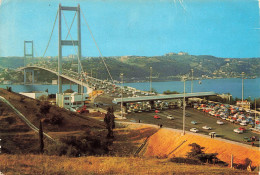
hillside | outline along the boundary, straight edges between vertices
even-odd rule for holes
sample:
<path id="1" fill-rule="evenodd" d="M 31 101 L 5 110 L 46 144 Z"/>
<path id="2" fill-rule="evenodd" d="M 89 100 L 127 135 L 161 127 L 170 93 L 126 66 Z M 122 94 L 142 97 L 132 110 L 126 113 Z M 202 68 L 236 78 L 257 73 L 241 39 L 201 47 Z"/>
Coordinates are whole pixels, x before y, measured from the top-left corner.
<path id="1" fill-rule="evenodd" d="M 150 74 L 150 67 L 153 67 L 152 71 L 153 81 L 166 81 L 179 80 L 184 73 L 191 78 L 191 69 L 194 69 L 194 78 L 218 78 L 241 77 L 241 72 L 245 72 L 245 77 L 251 78 L 252 77 L 260 77 L 260 58 L 220 58 L 212 56 L 202 55 L 197 56 L 185 54 L 184 55 L 172 54 L 167 54 L 163 56 L 154 56 L 150 57 L 146 56 L 133 56 L 111 57 L 105 57 L 104 59 L 114 79 L 119 80 L 119 74 L 124 72 L 124 79 L 129 82 L 138 81 L 148 81 Z M 85 71 L 94 77 L 101 79 L 108 79 L 109 77 L 106 69 L 101 58 L 99 57 L 86 57 L 82 59 L 82 64 Z M 16 68 L 22 65 L 21 62 L 22 58 L 17 58 L 0 58 L 0 60 L 4 60 L 2 67 L 5 68 Z M 75 59 L 63 57 L 63 69 L 71 69 L 77 72 L 77 60 Z M 44 72 L 45 76 L 36 76 L 36 82 L 51 82 L 52 79 L 55 79 L 55 76 L 49 73 Z M 22 79 L 22 73 L 17 73 L 19 77 L 10 76 L 2 70 L 0 76 L 18 82 Z M 49 59 L 40 59 L 49 64 L 52 67 L 57 67 L 57 58 L 53 58 Z M 27 62 L 34 62 L 33 60 L 27 60 Z M 38 70 L 41 75 L 42 71 Z M 39 60 L 39 57 L 34 59 Z M 11 63 L 16 62 L 16 65 Z"/>
<path id="2" fill-rule="evenodd" d="M 40 113 L 40 109 L 45 103 L 36 100 L 28 98 L 16 93 L 10 92 L 4 89 L 0 89 L 0 96 L 2 96 L 6 99 L 18 110 L 34 125 L 38 128 L 40 120 L 43 122 L 43 131 L 47 133 L 57 141 L 62 138 L 66 138 L 68 136 L 76 136 L 78 137 L 86 134 L 91 132 L 94 134 L 89 134 L 90 137 L 97 138 L 101 140 L 105 137 L 105 132 L 104 134 L 105 127 L 104 123 L 86 116 L 80 115 L 55 106 L 50 106 L 50 109 L 46 116 Z M 18 116 L 10 107 L 1 102 L 0 111 L 1 111 L 0 118 L 1 123 L 0 126 L 0 135 L 2 139 L 2 153 L 26 153 L 30 152 L 32 153 L 37 152 L 38 146 L 38 134 L 31 130 Z M 46 139 L 45 139 L 47 146 L 50 142 Z"/>

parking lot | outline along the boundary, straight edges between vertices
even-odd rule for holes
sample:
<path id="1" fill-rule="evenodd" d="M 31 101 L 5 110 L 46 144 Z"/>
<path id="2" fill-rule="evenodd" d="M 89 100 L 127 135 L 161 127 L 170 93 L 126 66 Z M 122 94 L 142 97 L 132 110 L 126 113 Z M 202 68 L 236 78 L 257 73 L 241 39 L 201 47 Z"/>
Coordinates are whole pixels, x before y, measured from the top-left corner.
<path id="1" fill-rule="evenodd" d="M 187 108 L 185 112 L 189 115 L 186 118 L 186 125 L 185 130 L 188 131 L 192 128 L 196 128 L 200 131 L 198 133 L 206 134 L 207 136 L 211 132 L 215 132 L 219 137 L 235 141 L 244 143 L 251 144 L 251 142 L 243 142 L 244 136 L 249 138 L 253 136 L 259 136 L 259 134 L 254 133 L 249 130 L 249 127 L 245 127 L 246 131 L 241 134 L 235 133 L 233 130 L 236 128 L 242 127 L 240 125 L 231 123 L 223 120 L 224 124 L 222 125 L 216 124 L 217 120 L 222 120 L 212 116 L 208 114 L 192 108 Z M 137 122 L 148 123 L 157 125 L 161 125 L 164 127 L 166 127 L 178 129 L 182 129 L 183 125 L 183 111 L 179 107 L 175 109 L 170 109 L 161 111 L 158 113 L 153 112 L 155 111 L 138 113 L 131 113 L 126 115 L 127 119 L 133 122 Z M 205 130 L 201 128 L 205 125 L 211 127 L 211 130 Z M 174 120 L 171 120 L 166 117 L 171 114 L 174 118 Z M 159 115 L 161 119 L 154 119 L 154 115 Z M 192 121 L 197 121 L 196 125 L 191 123 Z M 255 141 L 255 146 L 259 146 L 259 141 L 257 144 Z"/>

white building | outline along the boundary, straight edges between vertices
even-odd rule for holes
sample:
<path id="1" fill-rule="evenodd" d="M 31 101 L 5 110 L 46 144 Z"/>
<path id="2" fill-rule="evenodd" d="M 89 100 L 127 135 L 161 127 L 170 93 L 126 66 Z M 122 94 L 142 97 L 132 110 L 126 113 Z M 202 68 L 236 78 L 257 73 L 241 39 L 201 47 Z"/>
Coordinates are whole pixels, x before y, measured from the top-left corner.
<path id="1" fill-rule="evenodd" d="M 30 98 L 37 99 L 39 99 L 39 97 L 43 96 L 47 98 L 48 98 L 48 93 L 44 91 L 45 92 L 38 91 L 34 91 L 36 92 L 24 92 L 18 93 L 25 96 L 26 96 Z"/>
<path id="2" fill-rule="evenodd" d="M 89 96 L 87 93 L 80 93 L 80 94 L 76 92 L 72 93 L 68 93 L 56 94 L 56 104 L 60 107 L 66 108 L 67 109 L 71 109 L 71 108 L 75 109 L 79 107 L 83 106 L 85 101 L 88 100 Z"/>

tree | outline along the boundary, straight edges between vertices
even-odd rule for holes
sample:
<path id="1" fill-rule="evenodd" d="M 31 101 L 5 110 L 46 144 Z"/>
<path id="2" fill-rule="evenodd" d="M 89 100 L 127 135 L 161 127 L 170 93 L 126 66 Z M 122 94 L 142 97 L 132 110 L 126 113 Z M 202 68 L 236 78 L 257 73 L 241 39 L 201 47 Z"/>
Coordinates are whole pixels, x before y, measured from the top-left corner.
<path id="1" fill-rule="evenodd" d="M 167 90 L 162 93 L 167 95 L 170 94 L 180 94 L 178 93 L 180 92 Z"/>
<path id="2" fill-rule="evenodd" d="M 43 95 L 41 95 L 41 96 L 37 98 L 41 101 L 47 101 L 48 97 L 49 96 Z"/>
<path id="3" fill-rule="evenodd" d="M 107 110 L 107 114 L 105 116 L 104 121 L 106 125 L 106 127 L 108 130 L 107 138 L 114 138 L 113 133 L 113 129 L 115 128 L 115 124 L 114 119 L 115 117 L 113 113 L 114 112 L 113 108 L 110 108 L 110 106 Z"/>
<path id="4" fill-rule="evenodd" d="M 63 92 L 65 93 L 71 93 L 75 92 L 71 89 L 68 89 Z"/>
<path id="5" fill-rule="evenodd" d="M 215 163 L 219 161 L 219 160 L 216 156 L 219 154 L 217 153 L 204 153 L 203 149 L 206 147 L 201 147 L 201 146 L 195 143 L 190 144 L 188 145 L 192 147 L 191 152 L 188 152 L 187 157 L 190 158 L 196 159 L 201 161 L 202 162 L 207 163 L 205 162 L 210 163 Z"/>
<path id="6" fill-rule="evenodd" d="M 151 91 L 152 92 L 156 94 L 157 94 L 159 93 L 155 90 L 157 89 L 152 88 Z"/>
<path id="7" fill-rule="evenodd" d="M 40 153 L 41 153 L 45 152 L 43 151 L 44 147 L 43 136 L 43 132 L 41 120 L 40 119 L 39 130 L 39 135 L 40 149 Z"/>

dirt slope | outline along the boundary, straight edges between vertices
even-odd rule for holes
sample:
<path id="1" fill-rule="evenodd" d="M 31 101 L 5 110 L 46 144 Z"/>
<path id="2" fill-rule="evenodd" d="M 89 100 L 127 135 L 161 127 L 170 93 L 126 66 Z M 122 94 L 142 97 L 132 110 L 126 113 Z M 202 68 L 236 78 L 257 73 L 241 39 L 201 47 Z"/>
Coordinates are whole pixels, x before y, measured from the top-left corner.
<path id="1" fill-rule="evenodd" d="M 147 146 L 145 150 L 143 150 L 143 156 L 175 157 L 173 156 L 179 157 L 183 157 L 190 151 L 191 147 L 187 145 L 192 143 L 196 143 L 204 147 L 205 153 L 213 153 L 218 152 L 218 158 L 230 164 L 231 154 L 233 154 L 234 159 L 234 163 L 243 163 L 245 158 L 248 158 L 252 160 L 254 166 L 258 166 L 260 163 L 260 152 L 257 148 L 242 144 L 226 140 L 215 138 L 213 139 L 207 136 L 192 133 L 188 133 L 184 136 L 182 136 L 181 131 L 176 130 L 172 129 L 161 129 L 156 133 L 150 137 Z M 187 141 L 181 145 L 181 143 L 186 140 Z M 172 152 L 175 148 L 176 150 Z M 176 147 L 181 146 L 178 148 Z M 167 154 L 172 153 L 169 155 Z"/>

